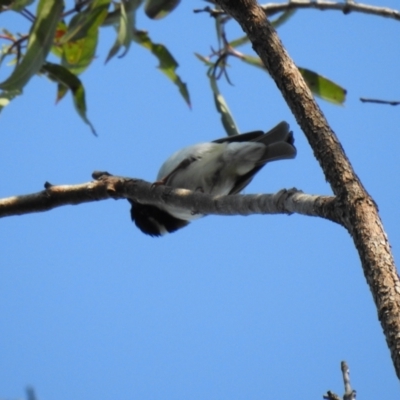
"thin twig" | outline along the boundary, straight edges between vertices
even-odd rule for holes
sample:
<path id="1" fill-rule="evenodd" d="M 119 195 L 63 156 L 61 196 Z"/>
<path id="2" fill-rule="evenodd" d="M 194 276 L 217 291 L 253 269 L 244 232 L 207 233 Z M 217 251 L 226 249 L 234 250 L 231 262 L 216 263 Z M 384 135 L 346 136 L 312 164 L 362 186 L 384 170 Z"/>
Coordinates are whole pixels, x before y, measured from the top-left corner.
<path id="1" fill-rule="evenodd" d="M 10 40 L 10 41 L 14 42 L 15 40 L 14 38 L 7 35 L 1 35 L 0 33 L 0 39 Z"/>
<path id="2" fill-rule="evenodd" d="M 339 2 L 319 0 L 318 1 L 302 0 L 292 0 L 285 3 L 269 3 L 261 6 L 266 14 L 269 16 L 273 15 L 279 12 L 286 11 L 292 9 L 316 9 L 321 11 L 330 10 L 340 11 L 348 15 L 351 12 L 356 12 L 390 18 L 400 21 L 400 11 L 384 7 L 378 7 L 356 2 Z"/>
<path id="3" fill-rule="evenodd" d="M 344 386 L 344 391 L 343 400 L 355 400 L 356 398 L 356 391 L 352 389 L 350 382 L 350 375 L 348 366 L 346 362 L 342 360 L 341 365 L 341 369 L 343 378 Z M 340 397 L 335 393 L 331 391 L 327 391 L 326 395 L 322 396 L 326 400 L 340 400 Z"/>
<path id="4" fill-rule="evenodd" d="M 395 106 L 400 105 L 400 101 L 392 101 L 376 99 L 362 98 L 360 98 L 360 101 L 364 103 L 368 103 L 383 104 Z"/>
<path id="5" fill-rule="evenodd" d="M 36 18 L 35 17 L 27 8 L 25 8 L 21 11 L 21 15 L 22 15 L 26 18 L 31 22 L 34 22 Z"/>
<path id="6" fill-rule="evenodd" d="M 85 6 L 89 4 L 92 0 L 81 0 L 71 9 L 66 11 L 62 14 L 62 18 L 64 18 L 70 15 L 81 11 Z"/>
<path id="7" fill-rule="evenodd" d="M 343 398 L 343 400 L 355 400 L 356 396 L 356 391 L 352 389 L 350 382 L 350 375 L 349 368 L 346 362 L 342 360 L 341 365 L 341 369 L 343 377 L 345 392 Z"/>
<path id="8" fill-rule="evenodd" d="M 196 13 L 200 13 L 204 12 L 209 13 L 210 17 L 214 17 L 215 18 L 220 15 L 224 15 L 225 13 L 224 11 L 217 9 L 212 9 L 211 7 L 207 6 L 202 9 L 194 9 L 193 12 Z"/>
<path id="9" fill-rule="evenodd" d="M 341 397 L 336 394 L 330 391 L 327 391 L 327 394 L 323 396 L 323 399 L 328 400 L 342 400 L 339 398 Z"/>
<path id="10" fill-rule="evenodd" d="M 21 45 L 24 41 L 28 40 L 29 36 L 28 34 L 25 35 L 21 36 L 18 40 L 14 41 L 14 42 L 7 50 L 6 55 L 8 55 L 12 53 L 13 48 L 16 48 L 17 56 L 17 61 L 18 63 L 21 57 Z"/>

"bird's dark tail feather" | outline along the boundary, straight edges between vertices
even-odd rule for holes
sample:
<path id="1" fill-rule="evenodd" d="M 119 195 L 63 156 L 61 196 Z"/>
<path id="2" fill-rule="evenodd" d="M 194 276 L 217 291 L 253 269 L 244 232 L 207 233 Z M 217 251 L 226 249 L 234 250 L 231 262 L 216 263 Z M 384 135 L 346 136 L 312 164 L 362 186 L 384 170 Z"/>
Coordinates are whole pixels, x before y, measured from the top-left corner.
<path id="1" fill-rule="evenodd" d="M 277 125 L 269 131 L 263 135 L 258 137 L 255 141 L 260 142 L 267 146 L 267 149 L 265 153 L 265 157 L 261 161 L 260 159 L 260 164 L 264 164 L 267 162 L 284 159 L 290 159 L 295 157 L 297 153 L 296 149 L 294 145 L 294 140 L 293 133 L 289 130 L 289 126 L 286 122 L 282 121 Z"/>

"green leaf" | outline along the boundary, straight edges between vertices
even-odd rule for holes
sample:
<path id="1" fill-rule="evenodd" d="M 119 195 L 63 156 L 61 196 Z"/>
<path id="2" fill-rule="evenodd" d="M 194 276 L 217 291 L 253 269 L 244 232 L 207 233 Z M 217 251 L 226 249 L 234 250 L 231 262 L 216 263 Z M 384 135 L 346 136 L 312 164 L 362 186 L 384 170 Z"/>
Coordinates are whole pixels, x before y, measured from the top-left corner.
<path id="1" fill-rule="evenodd" d="M 94 27 L 93 29 L 89 30 L 84 38 L 66 43 L 62 46 L 63 50 L 62 57 L 62 65 L 67 68 L 73 73 L 77 75 L 83 72 L 91 63 L 94 59 L 98 41 L 98 27 Z"/>
<path id="2" fill-rule="evenodd" d="M 285 11 L 274 20 L 270 22 L 275 29 L 287 22 L 295 13 L 297 11 L 294 9 L 290 10 L 287 10 Z"/>
<path id="3" fill-rule="evenodd" d="M 214 99 L 217 110 L 221 115 L 221 120 L 224 128 L 228 135 L 231 136 L 238 135 L 239 131 L 233 117 L 225 100 L 219 91 L 216 80 L 215 76 L 210 73 L 208 73 L 209 78 L 214 97 Z"/>
<path id="4" fill-rule="evenodd" d="M 0 0 L 0 10 L 1 12 L 1 7 L 4 6 L 14 11 L 19 12 L 23 10 L 24 8 L 28 6 L 34 2 L 34 0 Z"/>
<path id="5" fill-rule="evenodd" d="M 218 49 L 222 47 L 222 35 L 224 31 L 224 29 L 225 23 L 222 23 L 221 19 L 218 15 L 215 19 L 215 26 L 217 38 L 218 45 Z"/>
<path id="6" fill-rule="evenodd" d="M 104 21 L 103 20 L 102 26 L 109 26 L 117 24 L 119 24 L 121 17 L 121 9 L 122 8 L 117 5 L 116 4 L 116 8 L 114 11 L 108 12 L 107 16 Z M 145 0 L 123 0 L 124 5 L 125 9 L 125 13 L 128 14 L 137 10 L 143 2 Z"/>
<path id="7" fill-rule="evenodd" d="M 3 11 L 2 8 L 3 6 L 7 10 L 8 7 L 12 4 L 13 0 L 0 0 L 0 12 Z"/>
<path id="8" fill-rule="evenodd" d="M 94 58 L 97 46 L 100 26 L 103 22 L 107 15 L 107 11 L 111 0 L 96 0 L 91 2 L 89 7 L 75 16 L 70 22 L 68 30 L 56 43 L 62 46 L 62 65 L 70 70 L 73 74 L 80 74 L 90 65 Z"/>
<path id="9" fill-rule="evenodd" d="M 52 45 L 51 51 L 54 55 L 60 58 L 62 57 L 63 53 L 63 46 L 60 42 L 66 33 L 68 28 L 67 27 L 66 23 L 63 21 L 59 21 L 57 25 L 53 46 Z"/>
<path id="10" fill-rule="evenodd" d="M 168 50 L 164 45 L 160 44 L 153 43 L 146 32 L 142 31 L 135 31 L 133 35 L 133 40 L 137 43 L 141 45 L 152 52 L 152 54 L 156 56 L 159 61 L 159 65 L 158 67 L 178 88 L 180 93 L 186 102 L 190 106 L 191 105 L 190 100 L 189 92 L 188 92 L 186 84 L 182 82 L 181 78 L 176 74 L 176 70 L 179 65 Z"/>
<path id="11" fill-rule="evenodd" d="M 1 112 L 3 108 L 9 104 L 11 100 L 22 93 L 22 91 L 20 90 L 14 90 L 12 91 L 6 91 L 0 92 L 0 112 Z"/>
<path id="12" fill-rule="evenodd" d="M 262 69 L 267 72 L 267 71 L 263 63 L 260 58 L 256 56 L 243 55 L 239 58 L 246 63 L 257 67 Z"/>
<path id="13" fill-rule="evenodd" d="M 73 100 L 75 108 L 79 115 L 85 123 L 89 125 L 93 134 L 97 136 L 94 127 L 88 119 L 86 113 L 85 91 L 83 86 L 81 82 L 77 76 L 72 73 L 66 68 L 61 65 L 46 62 L 42 68 L 42 72 L 46 73 L 49 78 L 59 83 L 58 88 L 57 100 L 63 97 L 66 93 L 65 89 L 60 90 L 60 86 L 63 86 L 71 91 L 73 96 Z"/>
<path id="14" fill-rule="evenodd" d="M 163 18 L 171 12 L 177 7 L 181 0 L 146 0 L 145 8 L 145 12 L 148 17 L 152 19 L 159 19 Z"/>
<path id="15" fill-rule="evenodd" d="M 123 0 L 120 5 L 120 18 L 117 38 L 113 46 L 110 50 L 105 62 L 107 63 L 112 57 L 116 55 L 122 46 L 126 47 L 124 51 L 119 57 L 123 57 L 129 50 L 133 35 L 134 25 L 134 15 L 133 10 L 127 13 L 127 6 Z M 136 1 L 138 7 L 141 3 L 140 1 Z M 134 3 L 131 1 L 127 2 L 126 3 Z"/>
<path id="16" fill-rule="evenodd" d="M 248 43 L 250 41 L 246 34 L 245 36 L 239 38 L 230 42 L 229 43 L 230 46 L 234 48 L 241 46 Z"/>
<path id="17" fill-rule="evenodd" d="M 315 95 L 325 100 L 333 103 L 338 105 L 342 105 L 345 101 L 347 91 L 339 85 L 332 81 L 310 70 L 304 68 L 298 67 L 299 70 L 308 86 L 313 93 Z M 242 55 L 241 60 L 249 64 L 260 68 L 267 72 L 264 65 L 259 57 L 246 55 Z"/>
<path id="18" fill-rule="evenodd" d="M 0 89 L 11 91 L 21 89 L 29 81 L 31 77 L 39 71 L 46 59 L 52 45 L 55 32 L 63 7 L 63 2 L 59 0 L 40 0 L 37 10 L 37 17 L 31 29 L 26 52 L 22 60 L 15 68 L 10 77 L 0 84 Z"/>
<path id="19" fill-rule="evenodd" d="M 110 4 L 110 0 L 95 0 L 90 2 L 90 6 L 84 10 L 75 15 L 71 20 L 69 24 L 67 33 L 64 35 L 60 41 L 60 44 L 64 44 L 71 41 L 76 41 L 80 39 L 84 38 L 89 35 L 89 31 L 96 29 L 101 25 L 107 16 L 108 10 Z"/>
<path id="20" fill-rule="evenodd" d="M 57 88 L 57 92 L 56 103 L 57 103 L 63 99 L 67 93 L 68 93 L 69 89 L 68 87 L 60 83 L 58 83 Z"/>
<path id="21" fill-rule="evenodd" d="M 201 61 L 207 66 L 211 67 L 215 65 L 215 64 L 211 62 L 208 58 L 201 55 L 197 53 L 194 53 L 197 58 Z"/>
<path id="22" fill-rule="evenodd" d="M 274 20 L 270 22 L 275 29 L 284 24 L 295 12 L 295 10 L 287 10 Z M 234 48 L 241 46 L 250 42 L 250 41 L 247 35 L 244 36 L 230 42 L 229 43 L 230 46 Z"/>
<path id="23" fill-rule="evenodd" d="M 312 92 L 317 96 L 325 100 L 333 103 L 339 105 L 341 105 L 345 102 L 347 90 L 343 88 L 329 79 L 322 76 L 318 74 L 313 71 L 303 68 L 298 67 L 299 70 Z"/>

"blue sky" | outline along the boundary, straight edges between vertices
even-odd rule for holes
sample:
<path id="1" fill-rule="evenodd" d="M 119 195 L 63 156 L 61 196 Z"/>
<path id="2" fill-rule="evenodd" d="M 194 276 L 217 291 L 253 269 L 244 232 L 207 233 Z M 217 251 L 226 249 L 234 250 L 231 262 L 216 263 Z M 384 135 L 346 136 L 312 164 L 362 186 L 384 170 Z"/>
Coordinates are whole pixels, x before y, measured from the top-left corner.
<path id="1" fill-rule="evenodd" d="M 398 383 L 370 292 L 350 236 L 342 227 L 321 219 L 298 216 L 207 217 L 174 234 L 158 239 L 145 236 L 131 223 L 127 201 L 109 201 L 64 207 L 45 213 L 6 218 L 0 224 L 1 253 L 0 306 L 2 338 L 0 345 L 0 398 L 23 398 L 25 385 L 33 385 L 40 400 L 145 399 L 221 399 L 320 398 L 328 389 L 343 395 L 340 361 L 348 361 L 353 385 L 362 399 L 391 398 L 398 396 Z M 189 87 L 193 107 L 190 111 L 172 84 L 156 68 L 157 60 L 135 44 L 125 58 L 103 63 L 115 38 L 111 29 L 102 31 L 98 57 L 82 76 L 87 93 L 88 115 L 100 135 L 96 139 L 75 113 L 69 96 L 55 107 L 55 86 L 44 77 L 34 77 L 21 95 L 1 114 L 0 137 L 1 197 L 41 191 L 46 180 L 54 184 L 74 184 L 90 181 L 94 169 L 153 181 L 162 162 L 174 151 L 189 144 L 220 138 L 225 134 L 214 106 L 204 67 L 192 53 L 209 55 L 211 46 L 216 46 L 213 20 L 205 14 L 194 14 L 191 10 L 205 6 L 204 2 L 183 2 L 167 19 L 152 22 L 139 11 L 137 27 L 148 30 L 154 41 L 166 44 L 180 64 L 179 74 Z M 376 201 L 396 259 L 400 245 L 398 189 L 400 115 L 398 107 L 361 104 L 359 96 L 399 100 L 398 81 L 400 23 L 393 20 L 355 13 L 345 16 L 338 12 L 300 11 L 277 32 L 297 65 L 319 72 L 344 86 L 349 94 L 343 108 L 319 100 L 321 108 L 339 138 L 360 179 Z M 280 189 L 295 187 L 311 194 L 332 194 L 307 142 L 272 80 L 262 71 L 231 60 L 230 77 L 235 86 L 220 81 L 220 87 L 241 131 L 268 129 L 283 119 L 289 122 L 294 132 L 299 156 L 294 160 L 272 163 L 260 172 L 245 193 L 272 193 Z M 24 30 L 26 22 L 7 13 L 0 15 L 0 26 Z M 240 30 L 233 21 L 228 30 L 231 39 L 241 36 Z M 376 1 L 370 4 L 398 8 L 397 0 Z M 2 64 L 0 79 L 4 80 L 10 70 Z"/>

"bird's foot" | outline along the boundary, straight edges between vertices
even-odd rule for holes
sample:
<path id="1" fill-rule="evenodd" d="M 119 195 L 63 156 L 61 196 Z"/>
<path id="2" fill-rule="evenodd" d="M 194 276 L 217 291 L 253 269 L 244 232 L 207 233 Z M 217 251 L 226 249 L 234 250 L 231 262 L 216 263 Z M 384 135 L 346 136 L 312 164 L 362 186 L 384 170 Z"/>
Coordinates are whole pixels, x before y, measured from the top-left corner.
<path id="1" fill-rule="evenodd" d="M 152 189 L 159 186 L 164 185 L 166 184 L 167 178 L 168 177 L 166 177 L 161 179 L 157 181 L 156 181 L 151 184 L 151 189 Z"/>

